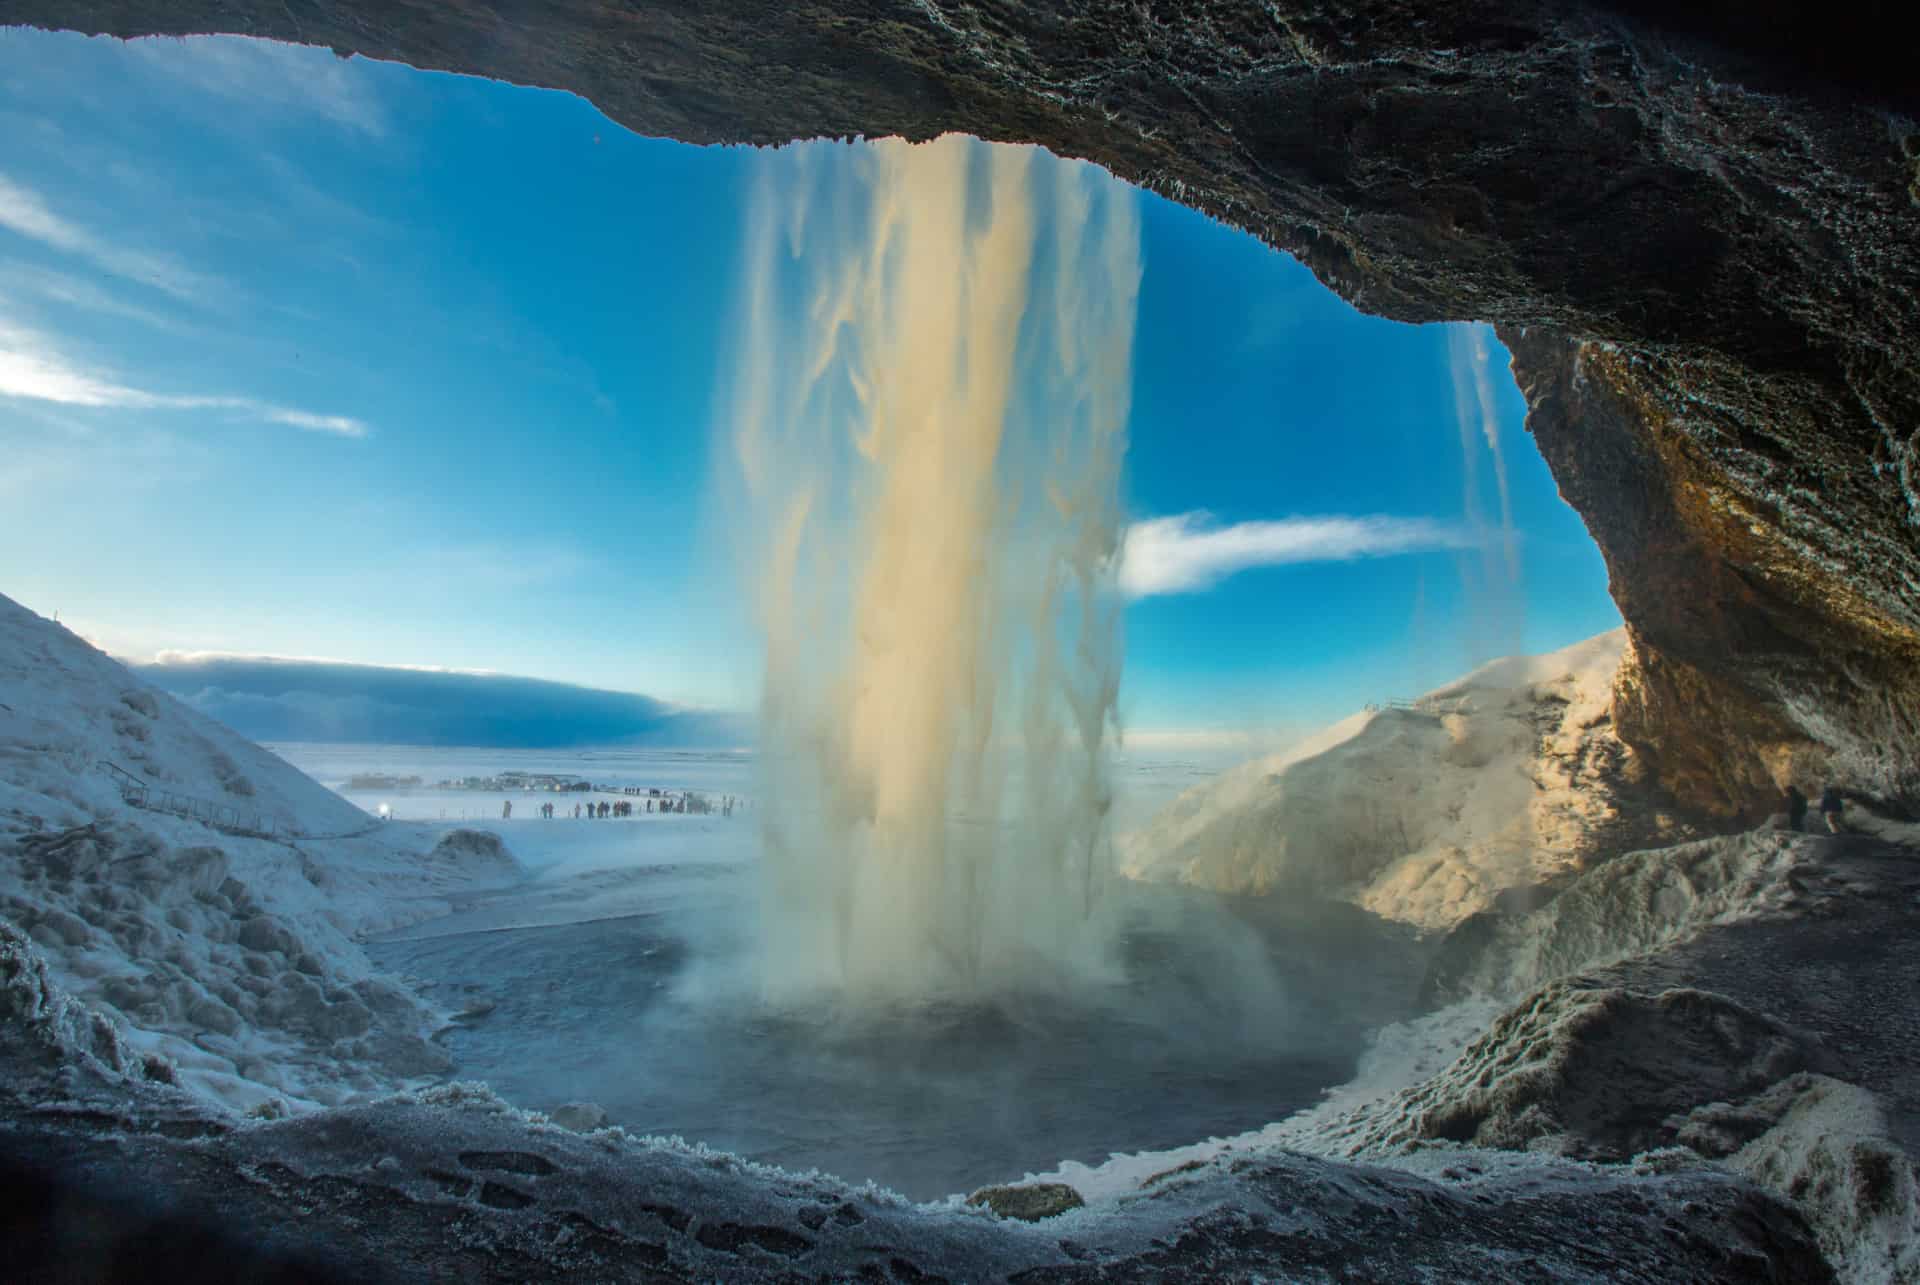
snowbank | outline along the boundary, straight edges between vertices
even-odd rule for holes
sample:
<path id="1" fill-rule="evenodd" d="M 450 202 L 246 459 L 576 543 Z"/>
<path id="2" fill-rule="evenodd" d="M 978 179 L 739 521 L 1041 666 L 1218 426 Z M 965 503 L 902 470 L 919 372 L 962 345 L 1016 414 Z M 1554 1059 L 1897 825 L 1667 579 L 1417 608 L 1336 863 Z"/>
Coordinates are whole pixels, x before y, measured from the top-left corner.
<path id="1" fill-rule="evenodd" d="M 1263 1138 L 1325 1154 L 1397 1165 L 1422 1154 L 1454 1164 L 1477 1162 L 1492 1149 L 1621 1163 L 1649 1173 L 1686 1171 L 1716 1164 L 1741 1174 L 1800 1206 L 1842 1281 L 1879 1282 L 1920 1280 L 1920 1202 L 1913 1162 L 1893 1138 L 1874 1094 L 1829 1077 L 1844 1072 L 1836 1055 L 1805 1035 L 1722 996 L 1689 989 L 1647 994 L 1558 980 L 1527 996 L 1500 1017 L 1447 1068 L 1429 1079 L 1339 1116 L 1272 1130 Z"/>
<path id="2" fill-rule="evenodd" d="M 1439 996 L 1488 995 L 1509 997 L 1525 993 L 1560 977 L 1652 951 L 1690 938 L 1709 926 L 1784 911 L 1795 899 L 1794 874 L 1807 860 L 1812 838 L 1764 830 L 1621 855 L 1585 871 L 1545 905 L 1524 914 L 1488 916 L 1464 927 L 1444 946 L 1434 968 L 1433 987 Z"/>
<path id="3" fill-rule="evenodd" d="M 1678 1140 L 1672 1117 L 1706 1103 L 1750 1097 L 1794 1073 L 1826 1065 L 1806 1038 L 1721 996 L 1683 989 L 1650 996 L 1559 981 L 1528 996 L 1498 1019 L 1445 1070 L 1423 1083 L 1361 1108 L 1322 1132 L 1324 1148 L 1353 1156 L 1389 1153 L 1425 1142 L 1446 1141 L 1493 1149 L 1542 1151 L 1577 1158 L 1619 1162 Z"/>
<path id="4" fill-rule="evenodd" d="M 1284 753 L 1256 760 L 1180 797 L 1142 830 L 1122 839 L 1123 867 L 1136 879 L 1175 880 L 1225 892 L 1304 890 L 1347 897 L 1376 914 L 1432 930 L 1445 930 L 1487 907 L 1506 889 L 1536 885 L 1577 871 L 1600 834 L 1621 821 L 1617 786 L 1634 773 L 1630 753 L 1611 732 L 1611 684 L 1626 642 L 1618 629 L 1550 655 L 1499 660 L 1405 708 L 1354 715 Z"/>
<path id="5" fill-rule="evenodd" d="M 1680 1129 L 1682 1140 L 1701 1154 L 1726 1156 L 1728 1166 L 1766 1187 L 1787 1194 L 1805 1210 L 1823 1249 L 1844 1280 L 1859 1282 L 1920 1281 L 1920 1194 L 1912 1161 L 1890 1137 L 1881 1106 L 1870 1092 L 1820 1075 L 1798 1075 L 1780 1083 L 1767 1093 L 1737 1105 L 1718 1103 L 1694 1111 Z M 1721 1148 L 1744 1137 L 1752 1137 L 1729 1155 Z"/>

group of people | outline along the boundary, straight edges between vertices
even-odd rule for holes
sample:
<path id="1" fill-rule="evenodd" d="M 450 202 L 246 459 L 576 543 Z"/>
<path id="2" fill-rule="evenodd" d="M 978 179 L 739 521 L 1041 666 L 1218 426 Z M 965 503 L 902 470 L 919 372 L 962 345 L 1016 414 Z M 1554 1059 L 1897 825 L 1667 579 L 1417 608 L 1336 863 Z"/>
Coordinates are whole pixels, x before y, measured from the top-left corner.
<path id="1" fill-rule="evenodd" d="M 717 806 L 702 798 L 695 807 L 690 807 L 691 796 L 659 798 L 657 810 L 661 813 L 697 811 L 703 813 L 719 811 L 722 816 L 730 818 L 739 800 L 728 794 Z M 632 817 L 635 805 L 630 801 L 591 801 L 583 804 L 575 803 L 573 811 L 574 818 L 599 819 Z M 556 814 L 556 804 L 544 801 L 538 809 L 543 819 L 552 819 Z M 502 820 L 511 820 L 513 811 L 511 799 L 503 801 Z M 655 799 L 643 799 L 646 813 L 656 812 Z"/>
<path id="2" fill-rule="evenodd" d="M 1844 802 L 1838 787 L 1829 783 L 1824 789 L 1819 799 L 1818 810 L 1830 833 L 1837 834 L 1844 832 Z M 1796 831 L 1804 830 L 1809 807 L 1808 797 L 1795 785 L 1789 784 L 1786 794 L 1788 807 L 1787 811 L 1790 828 Z"/>
<path id="3" fill-rule="evenodd" d="M 584 805 L 584 815 L 588 819 L 615 817 L 627 817 L 633 815 L 633 803 L 625 801 L 615 802 L 601 801 L 597 803 L 589 802 Z M 582 816 L 581 805 L 575 805 L 575 817 Z M 650 801 L 647 811 L 652 810 Z"/>

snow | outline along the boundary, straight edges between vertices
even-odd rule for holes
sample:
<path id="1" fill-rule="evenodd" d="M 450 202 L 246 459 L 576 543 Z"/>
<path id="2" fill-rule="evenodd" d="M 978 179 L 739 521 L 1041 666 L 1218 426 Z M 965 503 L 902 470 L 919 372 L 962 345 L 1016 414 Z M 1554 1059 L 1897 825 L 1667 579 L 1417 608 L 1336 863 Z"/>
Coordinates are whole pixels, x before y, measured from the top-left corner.
<path id="1" fill-rule="evenodd" d="M 1448 981 L 1461 1002 L 1380 1031 L 1353 1081 L 1329 1091 L 1318 1107 L 1246 1134 L 1164 1151 L 1115 1156 L 1101 1166 L 1066 1164 L 1031 1178 L 1069 1183 L 1095 1201 L 1110 1201 L 1289 1151 L 1376 1164 L 1455 1182 L 1488 1174 L 1567 1173 L 1569 1164 L 1612 1173 L 1621 1165 L 1649 1174 L 1723 1169 L 1742 1174 L 1799 1205 L 1843 1281 L 1866 1282 L 1920 1280 L 1920 1212 L 1913 1168 L 1874 1093 L 1838 1079 L 1852 1050 L 1828 1046 L 1726 996 L 1685 988 L 1646 992 L 1584 980 L 1617 961 L 1654 956 L 1712 931 L 1745 922 L 1845 913 L 1825 886 L 1870 899 L 1889 895 L 1882 887 L 1821 865 L 1839 841 L 1766 829 L 1622 856 L 1587 869 L 1543 908 L 1497 918 Z"/>
<path id="2" fill-rule="evenodd" d="M 1526 914 L 1499 919 L 1476 957 L 1448 981 L 1454 989 L 1473 993 L 1511 996 L 1526 993 L 1559 977 L 1649 952 L 1690 937 L 1709 926 L 1782 911 L 1794 899 L 1793 874 L 1806 857 L 1806 839 L 1786 833 L 1763 830 L 1622 855 L 1593 868 L 1545 905 Z"/>
<path id="3" fill-rule="evenodd" d="M 1215 782 L 1190 791 L 1121 843 L 1124 870 L 1137 879 L 1179 881 L 1223 892 L 1307 891 L 1345 897 L 1379 916 L 1440 932 L 1489 907 L 1506 889 L 1536 885 L 1581 869 L 1595 834 L 1619 815 L 1605 777 L 1627 753 L 1610 731 L 1611 687 L 1625 644 L 1624 630 L 1615 630 L 1547 656 L 1501 659 L 1421 698 L 1414 709 L 1389 708 L 1353 715 L 1286 751 L 1245 764 Z"/>
<path id="4" fill-rule="evenodd" d="M 379 823 L 277 758 L 141 681 L 69 632 L 0 597 L 0 909 L 35 942 L 51 978 L 118 1027 L 127 1048 L 174 1065 L 183 1084 L 237 1110 L 305 1109 L 391 1088 L 447 1069 L 446 1055 L 427 1039 L 441 1019 L 402 988 L 375 976 L 355 939 L 448 913 L 459 897 L 521 880 L 519 864 L 497 844 L 449 840 L 449 827 Z M 154 786 L 235 807 L 249 829 L 331 837 L 269 839 L 229 833 L 194 819 L 131 807 L 104 764 L 109 761 Z"/>
<path id="5" fill-rule="evenodd" d="M 1872 1093 L 1824 1076 L 1803 1074 L 1786 1081 L 1739 1112 L 1770 1126 L 1726 1159 L 1728 1166 L 1769 1188 L 1791 1194 L 1809 1214 L 1821 1246 L 1844 1280 L 1858 1283 L 1920 1280 L 1920 1201 L 1913 1164 L 1889 1135 L 1882 1109 Z M 1709 1118 L 1716 1122 L 1735 1111 L 1718 1104 L 1694 1112 L 1685 1127 L 1698 1131 Z"/>
<path id="6" fill-rule="evenodd" d="M 171 1111 L 254 1117 L 196 1154 L 250 1175 L 234 1192 L 276 1189 L 300 1209 L 320 1198 L 302 1182 L 386 1183 L 396 1220 L 458 1200 L 464 1235 L 490 1235 L 480 1208 L 563 1209 L 662 1245 L 693 1276 L 778 1274 L 803 1253 L 813 1274 L 852 1273 L 872 1245 L 910 1245 L 919 1264 L 959 1278 L 1072 1267 L 1086 1244 L 1151 1265 L 1172 1244 L 1232 1245 L 1250 1227 L 1293 1243 L 1347 1245 L 1337 1262 L 1369 1275 L 1371 1246 L 1440 1210 L 1446 1233 L 1396 1242 L 1401 1276 L 1540 1273 L 1517 1253 L 1557 1254 L 1556 1229 L 1604 1217 L 1621 1272 L 1656 1275 L 1655 1227 L 1709 1219 L 1726 1245 L 1780 1214 L 1734 1173 L 1798 1201 L 1829 1258 L 1854 1282 L 1920 1277 L 1914 1174 L 1873 1095 L 1846 1083 L 1798 1033 L 1725 997 L 1684 989 L 1649 995 L 1564 977 L 1748 916 L 1785 914 L 1806 839 L 1762 832 L 1591 862 L 1591 839 L 1618 807 L 1599 777 L 1621 754 L 1605 716 L 1623 637 L 1612 633 L 1551 656 L 1500 661 L 1426 697 L 1421 709 L 1362 714 L 1183 795 L 1124 845 L 1132 875 L 1229 891 L 1334 891 L 1384 918 L 1441 931 L 1489 907 L 1504 889 L 1564 879 L 1559 895 L 1532 913 L 1504 915 L 1450 969 L 1461 1003 L 1379 1031 L 1356 1076 L 1312 1110 L 1246 1134 L 1027 1176 L 1072 1185 L 1088 1205 L 1029 1229 L 950 1201 L 922 1207 L 876 1188 L 766 1168 L 704 1147 L 601 1128 L 592 1104 L 570 1104 L 564 1122 L 511 1108 L 483 1086 L 438 1084 L 452 1067 L 432 1035 L 449 1017 L 369 964 L 366 939 L 555 923 L 692 907 L 749 868 L 753 826 L 704 817 L 377 823 L 333 791 L 144 683 L 70 633 L 0 597 L 0 1019 L 10 1033 L 0 1061 L 39 1068 L 75 1097 Z M 130 806 L 103 761 L 183 794 L 232 806 L 275 840 Z M 561 1220 L 542 1253 L 591 1273 L 597 1262 Z M 175 1141 L 138 1129 L 122 1140 L 158 1165 Z M 1604 1278 L 1578 1245 L 1555 1272 Z M 1190 1262 L 1232 1272 L 1232 1248 Z"/>
<path id="7" fill-rule="evenodd" d="M 759 1281 L 806 1279 L 1432 1279 L 1521 1280 L 1706 1279 L 1728 1264 L 1765 1262 L 1794 1278 L 1817 1278 L 1812 1241 L 1778 1202 L 1727 1175 L 1699 1168 L 1654 1172 L 1533 1158 L 1467 1156 L 1429 1172 L 1351 1165 L 1281 1152 L 1201 1166 L 1030 1225 L 952 1200 L 916 1205 L 872 1185 L 774 1169 L 674 1138 L 636 1138 L 615 1127 L 582 1134 L 506 1104 L 483 1085 L 455 1083 L 238 1129 L 209 1121 L 165 1083 L 126 1078 L 96 1063 L 75 1063 L 42 1086 L 43 1104 L 7 1121 L 7 1144 L 18 1156 L 83 1155 L 88 1198 L 136 1183 L 146 1190 L 192 1192 L 240 1245 L 322 1246 L 342 1277 L 442 1275 L 449 1263 L 470 1262 L 526 1280 L 616 1279 L 638 1274 L 676 1279 Z M 114 1130 L 91 1138 L 63 1131 L 77 1117 Z M 17 1050 L 0 1046 L 0 1065 L 17 1076 Z"/>

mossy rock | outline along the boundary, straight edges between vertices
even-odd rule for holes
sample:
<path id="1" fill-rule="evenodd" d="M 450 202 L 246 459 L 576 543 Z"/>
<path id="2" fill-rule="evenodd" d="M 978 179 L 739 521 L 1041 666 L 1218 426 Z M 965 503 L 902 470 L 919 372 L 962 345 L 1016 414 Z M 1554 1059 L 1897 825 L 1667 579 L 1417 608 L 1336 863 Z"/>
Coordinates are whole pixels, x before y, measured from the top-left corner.
<path id="1" fill-rule="evenodd" d="M 1027 1185 L 1005 1185 L 984 1187 L 969 1195 L 966 1203 L 971 1206 L 984 1206 L 1003 1217 L 1035 1222 L 1084 1206 L 1084 1200 L 1072 1186 L 1058 1183 L 1040 1183 Z"/>

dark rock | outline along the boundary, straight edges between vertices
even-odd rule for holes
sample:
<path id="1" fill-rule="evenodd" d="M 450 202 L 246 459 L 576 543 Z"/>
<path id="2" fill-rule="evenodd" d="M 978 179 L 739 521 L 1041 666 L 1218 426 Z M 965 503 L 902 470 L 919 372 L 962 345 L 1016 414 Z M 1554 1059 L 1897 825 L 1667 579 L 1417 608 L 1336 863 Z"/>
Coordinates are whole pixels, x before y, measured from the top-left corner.
<path id="1" fill-rule="evenodd" d="M 282 924 L 271 916 L 259 915 L 246 920 L 240 927 L 237 938 L 239 944 L 248 950 L 262 953 L 277 952 L 291 959 L 301 953 L 298 939 Z"/>
<path id="2" fill-rule="evenodd" d="M 1692 990 L 1670 990 L 1655 996 L 1561 981 L 1536 991 L 1504 1014 L 1444 1072 L 1402 1093 L 1369 1105 L 1356 1114 L 1355 1138 L 1362 1150 L 1437 1139 L 1496 1149 L 1543 1150 L 1586 1159 L 1618 1162 L 1676 1141 L 1677 1121 L 1700 1103 L 1735 1101 L 1759 1093 L 1791 1075 L 1823 1065 L 1823 1054 L 1802 1035 L 1725 997 Z"/>
<path id="3" fill-rule="evenodd" d="M 987 1207 L 1000 1216 L 1032 1222 L 1052 1217 L 1076 1208 L 1083 1207 L 1085 1202 L 1075 1189 L 1065 1184 L 1053 1183 L 992 1186 L 979 1189 L 967 1197 L 967 1205 Z"/>
<path id="4" fill-rule="evenodd" d="M 694 1231 L 695 1240 L 706 1247 L 736 1254 L 747 1245 L 786 1257 L 796 1257 L 812 1247 L 812 1242 L 803 1236 L 780 1227 L 744 1225 L 730 1222 L 701 1223 Z"/>
<path id="5" fill-rule="evenodd" d="M 443 1048 L 417 1035 L 408 1032 L 374 1031 L 362 1041 L 359 1055 L 378 1063 L 393 1074 L 409 1077 L 445 1074 L 452 1066 L 452 1058 Z"/>
<path id="6" fill-rule="evenodd" d="M 29 872 L 42 873 L 55 880 L 71 879 L 102 869 L 116 854 L 118 847 L 115 836 L 102 825 L 96 823 L 47 834 L 27 834 L 17 842 Z"/>
<path id="7" fill-rule="evenodd" d="M 481 1203 L 496 1209 L 523 1209 L 535 1204 L 534 1198 L 511 1187 L 491 1181 L 486 1181 L 481 1184 L 479 1196 Z"/>
<path id="8" fill-rule="evenodd" d="M 487 862 L 510 862 L 512 858 L 502 840 L 491 832 L 469 829 L 456 829 L 445 835 L 436 845 L 430 854 L 432 858 L 464 865 Z"/>
<path id="9" fill-rule="evenodd" d="M 189 1021 L 199 1028 L 225 1036 L 232 1036 L 240 1029 L 241 1021 L 238 1014 L 226 1005 L 212 998 L 203 998 L 191 1004 L 186 1014 Z"/>
<path id="10" fill-rule="evenodd" d="M 356 1001 L 328 1004 L 309 1015 L 309 1024 L 316 1034 L 327 1040 L 351 1039 L 366 1034 L 372 1026 L 372 1015 L 365 1006 Z"/>
<path id="11" fill-rule="evenodd" d="M 605 1127 L 609 1118 L 606 1110 L 596 1104 L 575 1102 L 562 1105 L 551 1112 L 550 1117 L 556 1124 L 576 1132 L 589 1132 Z"/>
<path id="12" fill-rule="evenodd" d="M 558 1167 L 541 1155 L 522 1151 L 466 1151 L 458 1154 L 457 1159 L 463 1168 L 481 1170 L 496 1170 L 528 1176 L 547 1176 L 558 1172 Z"/>

